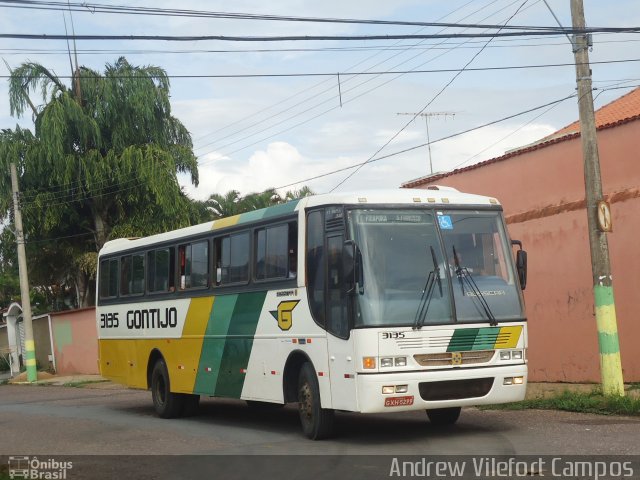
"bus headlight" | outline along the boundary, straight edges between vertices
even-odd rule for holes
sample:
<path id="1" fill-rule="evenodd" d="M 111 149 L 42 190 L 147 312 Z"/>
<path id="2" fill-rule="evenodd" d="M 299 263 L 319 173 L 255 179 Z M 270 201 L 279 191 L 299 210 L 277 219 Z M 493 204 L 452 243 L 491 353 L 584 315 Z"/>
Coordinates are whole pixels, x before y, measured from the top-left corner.
<path id="1" fill-rule="evenodd" d="M 511 358 L 511 351 L 507 350 L 501 350 L 500 353 L 500 360 L 510 360 Z"/>
<path id="2" fill-rule="evenodd" d="M 395 360 L 395 366 L 402 367 L 406 366 L 407 364 L 407 358 L 405 357 L 396 357 Z"/>
<path id="3" fill-rule="evenodd" d="M 380 358 L 380 366 L 384 368 L 393 366 L 393 358 L 384 357 L 386 358 Z"/>
<path id="4" fill-rule="evenodd" d="M 517 360 L 522 360 L 523 356 L 523 352 L 520 350 L 514 350 L 512 353 L 512 359 Z"/>
<path id="5" fill-rule="evenodd" d="M 505 377 L 503 381 L 503 385 L 520 385 L 524 384 L 524 378 L 523 376 L 520 376 L 516 377 Z"/>

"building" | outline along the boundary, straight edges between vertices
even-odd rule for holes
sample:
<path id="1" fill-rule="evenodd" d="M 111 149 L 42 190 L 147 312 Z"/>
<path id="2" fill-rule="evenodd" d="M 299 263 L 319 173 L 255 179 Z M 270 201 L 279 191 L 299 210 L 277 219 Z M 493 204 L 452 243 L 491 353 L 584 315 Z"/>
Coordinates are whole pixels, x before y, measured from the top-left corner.
<path id="1" fill-rule="evenodd" d="M 36 358 L 38 369 L 51 371 L 60 375 L 81 374 L 99 374 L 98 357 L 97 330 L 94 307 L 82 309 L 51 313 L 32 317 L 32 321 Z M 9 364 L 14 375 L 19 372 L 24 363 L 23 356 L 25 340 L 21 306 L 17 303 L 12 303 L 2 315 L 4 321 L 0 326 L 0 362 Z"/>
<path id="2" fill-rule="evenodd" d="M 529 255 L 528 283 L 525 295 L 529 324 L 529 368 L 531 381 L 600 382 L 598 341 L 594 310 L 591 266 L 587 223 L 582 153 L 578 121 L 536 143 L 469 167 L 421 178 L 404 183 L 403 188 L 425 188 L 437 184 L 450 186 L 464 191 L 497 197 L 502 203 L 511 237 L 522 241 Z M 640 154 L 638 146 L 640 135 L 640 88 L 600 108 L 596 113 L 597 135 L 599 146 L 603 192 L 611 205 L 613 230 L 608 236 L 624 378 L 625 382 L 640 382 L 640 357 L 637 353 L 637 345 L 640 338 L 640 322 L 636 319 L 640 308 L 640 296 L 636 291 L 640 274 L 640 253 L 636 244 L 640 235 Z"/>

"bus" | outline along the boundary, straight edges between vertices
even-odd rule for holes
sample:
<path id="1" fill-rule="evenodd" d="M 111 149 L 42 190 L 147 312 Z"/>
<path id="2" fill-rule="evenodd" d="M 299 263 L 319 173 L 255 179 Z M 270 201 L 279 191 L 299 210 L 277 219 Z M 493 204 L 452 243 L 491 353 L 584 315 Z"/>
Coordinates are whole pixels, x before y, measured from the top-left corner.
<path id="1" fill-rule="evenodd" d="M 139 389 L 150 389 L 155 411 L 163 419 L 195 414 L 201 396 L 235 398 L 264 409 L 297 402 L 303 433 L 312 440 L 330 436 L 336 411 L 370 413 L 424 410 L 432 425 L 451 425 L 457 421 L 462 407 L 523 400 L 527 381 L 527 328 L 522 290 L 526 284 L 526 254 L 520 242 L 509 240 L 500 203 L 494 198 L 463 193 L 452 188 L 435 186 L 425 190 L 400 189 L 319 195 L 186 228 L 137 239 L 119 239 L 107 242 L 99 253 L 97 300 L 100 370 L 105 378 Z"/>

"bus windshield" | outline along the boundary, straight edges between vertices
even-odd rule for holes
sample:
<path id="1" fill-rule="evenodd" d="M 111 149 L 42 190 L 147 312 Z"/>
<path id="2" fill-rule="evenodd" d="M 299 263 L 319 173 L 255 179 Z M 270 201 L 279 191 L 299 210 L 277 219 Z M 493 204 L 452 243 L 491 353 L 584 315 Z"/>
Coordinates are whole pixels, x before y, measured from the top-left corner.
<path id="1" fill-rule="evenodd" d="M 449 211 L 434 211 L 423 209 L 357 209 L 348 212 L 350 236 L 358 246 L 362 260 L 362 281 L 355 293 L 355 326 L 397 326 L 412 325 L 417 328 L 424 325 L 448 324 L 456 322 L 494 322 L 506 320 L 520 320 L 524 317 L 521 296 L 501 215 L 498 211 L 453 210 Z"/>

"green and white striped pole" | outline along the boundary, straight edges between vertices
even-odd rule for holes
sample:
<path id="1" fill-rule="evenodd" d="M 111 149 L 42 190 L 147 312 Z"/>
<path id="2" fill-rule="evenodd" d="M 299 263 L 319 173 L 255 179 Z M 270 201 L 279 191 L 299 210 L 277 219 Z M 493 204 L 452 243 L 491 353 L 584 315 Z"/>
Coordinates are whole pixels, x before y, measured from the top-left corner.
<path id="1" fill-rule="evenodd" d="M 585 34 L 574 35 L 572 44 L 575 57 L 582 144 L 583 151 L 586 200 L 593 281 L 595 312 L 599 346 L 602 386 L 604 395 L 624 395 L 624 388 L 615 307 L 607 237 L 607 232 L 612 231 L 611 214 L 608 204 L 603 198 L 592 91 L 592 83 L 588 52 L 589 46 L 589 37 Z M 584 6 L 582 0 L 571 0 L 572 26 L 577 30 L 585 30 Z"/>

